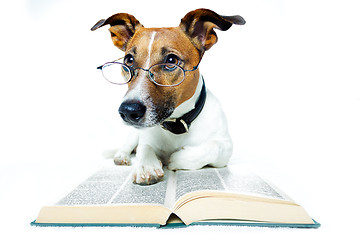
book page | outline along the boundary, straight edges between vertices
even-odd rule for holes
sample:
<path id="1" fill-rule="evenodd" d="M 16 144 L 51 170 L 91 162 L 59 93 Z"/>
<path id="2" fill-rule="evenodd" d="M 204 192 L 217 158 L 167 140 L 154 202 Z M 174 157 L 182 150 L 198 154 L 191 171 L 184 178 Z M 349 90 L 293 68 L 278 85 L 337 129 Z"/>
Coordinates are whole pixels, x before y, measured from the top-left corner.
<path id="1" fill-rule="evenodd" d="M 245 194 L 255 195 L 259 196 L 285 200 L 285 197 L 283 196 L 268 183 L 264 181 L 264 180 L 247 169 L 240 169 L 242 168 L 232 169 L 230 166 L 225 168 L 221 168 L 217 169 L 217 171 L 227 191 Z"/>
<path id="2" fill-rule="evenodd" d="M 186 194 L 194 191 L 203 190 L 226 190 L 221 180 L 216 172 L 216 168 L 202 168 L 204 169 L 188 171 L 184 170 L 176 171 L 177 181 L 176 195 L 176 199 L 178 199 L 182 196 Z"/>
<path id="3" fill-rule="evenodd" d="M 57 205 L 113 205 L 120 204 L 124 205 L 141 204 L 164 205 L 166 197 L 166 192 L 169 172 L 165 170 L 165 175 L 163 181 L 159 182 L 159 183 L 147 186 L 142 186 L 132 183 L 132 174 L 131 167 L 123 166 L 113 166 L 111 167 L 107 167 L 97 172 L 82 183 L 56 204 Z"/>
<path id="4" fill-rule="evenodd" d="M 163 181 L 149 186 L 141 186 L 133 184 L 131 167 L 121 166 L 106 167 L 91 176 L 58 202 L 55 205 L 67 205 L 71 206 L 78 205 L 105 205 L 120 204 L 124 205 L 139 204 L 143 204 L 162 205 L 169 208 L 182 196 L 188 193 L 200 190 L 209 190 L 224 191 L 256 195 L 281 199 L 286 199 L 282 195 L 259 177 L 250 173 L 246 170 L 236 169 L 236 171 L 231 168 L 204 168 L 199 170 L 189 171 L 182 170 L 174 172 L 165 169 L 165 175 Z"/>
<path id="5" fill-rule="evenodd" d="M 235 193 L 259 196 L 285 200 L 286 198 L 283 196 L 260 177 L 247 170 L 234 169 L 227 167 L 223 168 L 205 168 L 193 171 L 176 171 L 177 179 L 176 200 L 188 193 L 201 190 L 210 190 L 231 192 Z"/>

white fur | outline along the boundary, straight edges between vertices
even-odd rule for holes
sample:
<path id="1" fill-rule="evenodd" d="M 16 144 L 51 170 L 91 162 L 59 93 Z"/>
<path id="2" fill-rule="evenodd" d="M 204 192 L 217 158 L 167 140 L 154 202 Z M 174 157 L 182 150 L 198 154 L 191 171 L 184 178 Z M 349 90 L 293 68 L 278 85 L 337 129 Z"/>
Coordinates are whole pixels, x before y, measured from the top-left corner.
<path id="1" fill-rule="evenodd" d="M 133 129 L 130 135 L 131 137 L 121 149 L 114 156 L 115 161 L 122 162 L 127 162 L 132 151 L 137 145 L 136 162 L 134 165 L 134 182 L 141 184 L 148 184 L 156 182 L 163 176 L 162 163 L 166 164 L 170 170 L 183 169 L 198 169 L 208 165 L 216 167 L 224 167 L 228 162 L 232 153 L 232 142 L 228 132 L 226 119 L 219 102 L 211 92 L 207 89 L 207 98 L 203 109 L 199 116 L 192 123 L 188 133 L 177 135 L 163 129 L 158 125 L 149 128 L 137 129 Z M 189 99 L 176 108 L 170 118 L 176 118 L 193 109 L 201 91 L 202 85 L 202 80 L 200 76 L 198 85 L 194 95 Z"/>
<path id="2" fill-rule="evenodd" d="M 147 59 L 145 65 L 145 69 L 148 69 L 150 67 L 150 63 L 151 57 L 152 48 L 156 34 L 158 32 L 152 32 L 151 35 L 150 40 L 148 46 L 148 54 Z"/>

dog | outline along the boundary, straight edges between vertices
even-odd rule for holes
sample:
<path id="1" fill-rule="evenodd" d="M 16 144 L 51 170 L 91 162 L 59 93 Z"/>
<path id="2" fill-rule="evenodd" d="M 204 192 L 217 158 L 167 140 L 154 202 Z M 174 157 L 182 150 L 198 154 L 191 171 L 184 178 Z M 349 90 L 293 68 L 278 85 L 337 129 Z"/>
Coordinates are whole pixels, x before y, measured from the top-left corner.
<path id="1" fill-rule="evenodd" d="M 189 170 L 199 169 L 205 166 L 218 167 L 226 166 L 232 154 L 233 147 L 231 138 L 228 131 L 226 118 L 218 100 L 206 87 L 198 66 L 204 54 L 208 50 L 216 43 L 218 39 L 214 29 L 226 31 L 234 24 L 239 25 L 245 25 L 245 20 L 240 16 L 222 16 L 208 9 L 198 9 L 188 13 L 182 18 L 179 26 L 171 28 L 146 28 L 132 15 L 125 13 L 118 13 L 106 19 L 101 19 L 90 29 L 93 31 L 105 25 L 110 25 L 109 29 L 112 41 L 116 47 L 125 52 L 122 68 L 123 73 L 127 74 L 127 81 L 128 90 L 124 97 L 119 109 L 119 113 L 126 124 L 133 126 L 132 131 L 125 144 L 112 156 L 116 165 L 131 165 L 130 155 L 136 151 L 135 161 L 133 168 L 133 182 L 142 185 L 148 185 L 156 183 L 162 180 L 164 176 L 163 165 L 172 170 L 184 169 Z M 164 82 L 172 83 L 174 81 L 170 75 L 175 75 L 173 68 L 178 72 L 176 79 L 183 80 L 170 86 L 164 86 Z M 162 71 L 163 75 L 153 76 Z"/>

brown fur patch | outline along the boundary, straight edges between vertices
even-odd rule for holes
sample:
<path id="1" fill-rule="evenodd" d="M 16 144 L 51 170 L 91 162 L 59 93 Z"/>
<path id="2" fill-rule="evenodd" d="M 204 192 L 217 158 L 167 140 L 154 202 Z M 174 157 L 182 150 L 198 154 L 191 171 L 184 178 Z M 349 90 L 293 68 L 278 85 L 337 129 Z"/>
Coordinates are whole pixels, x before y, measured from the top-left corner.
<path id="1" fill-rule="evenodd" d="M 146 67 L 145 64 L 148 59 L 148 46 L 150 37 L 153 32 L 157 32 L 151 49 L 149 66 L 156 64 L 163 63 L 167 55 L 171 53 L 177 55 L 182 61 L 181 67 L 187 70 L 193 69 L 193 67 L 197 65 L 200 59 L 199 53 L 186 35 L 178 26 L 174 28 L 140 28 L 128 42 L 125 55 L 129 53 L 133 54 L 135 61 L 135 67 Z M 148 90 L 154 104 L 160 106 L 170 101 L 174 101 L 175 108 L 193 96 L 197 87 L 199 76 L 199 70 L 195 71 L 185 73 L 185 80 L 180 85 L 173 87 L 167 87 L 159 86 L 151 82 L 151 81 L 147 84 Z M 136 79 L 133 79 L 129 84 L 129 91 L 136 83 Z M 147 74 L 143 71 L 139 69 L 139 77 L 143 74 Z M 136 46 L 136 55 L 133 50 Z"/>
<path id="2" fill-rule="evenodd" d="M 240 16 L 223 16 L 219 15 L 215 12 L 208 9 L 197 9 L 186 14 L 182 19 L 180 25 L 181 29 L 187 34 L 192 42 L 199 50 L 204 51 L 209 50 L 217 41 L 217 36 L 214 29 L 218 29 L 224 31 L 228 30 L 233 24 L 237 24 L 241 25 L 245 24 L 245 20 Z"/>

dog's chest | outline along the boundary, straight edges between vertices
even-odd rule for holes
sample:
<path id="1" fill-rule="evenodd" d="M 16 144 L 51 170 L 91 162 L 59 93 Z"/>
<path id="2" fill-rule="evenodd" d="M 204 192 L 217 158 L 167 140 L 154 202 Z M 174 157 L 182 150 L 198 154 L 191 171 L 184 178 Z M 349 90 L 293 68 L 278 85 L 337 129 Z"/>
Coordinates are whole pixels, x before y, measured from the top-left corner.
<path id="1" fill-rule="evenodd" d="M 162 158 L 166 158 L 174 152 L 177 151 L 186 145 L 189 136 L 187 134 L 179 135 L 175 135 L 165 130 L 158 126 L 140 132 L 140 138 L 141 143 L 145 144 L 150 145 L 158 156 Z"/>

